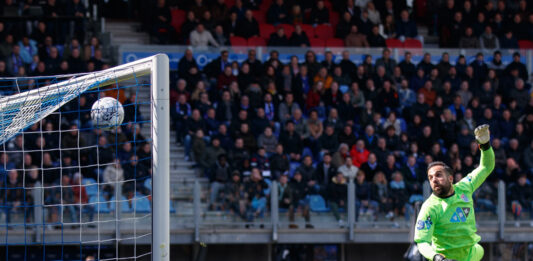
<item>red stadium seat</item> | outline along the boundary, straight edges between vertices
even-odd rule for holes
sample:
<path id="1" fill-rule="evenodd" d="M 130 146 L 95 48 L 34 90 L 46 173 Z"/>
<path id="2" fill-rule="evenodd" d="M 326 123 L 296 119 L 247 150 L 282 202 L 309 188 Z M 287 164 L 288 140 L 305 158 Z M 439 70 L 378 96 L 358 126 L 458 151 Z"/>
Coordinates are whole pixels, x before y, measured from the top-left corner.
<path id="1" fill-rule="evenodd" d="M 258 24 L 261 24 L 266 23 L 266 16 L 264 12 L 259 10 L 255 10 L 257 11 L 252 11 L 253 15 L 253 17 L 257 20 Z"/>
<path id="2" fill-rule="evenodd" d="M 181 30 L 181 27 L 184 22 L 185 22 L 186 18 L 186 12 L 183 10 L 177 9 L 173 9 L 175 10 L 171 10 L 171 25 L 175 30 L 178 34 Z"/>
<path id="3" fill-rule="evenodd" d="M 317 38 L 311 38 L 309 39 L 311 47 L 325 47 L 325 41 L 323 39 Z"/>
<path id="4" fill-rule="evenodd" d="M 403 48 L 404 46 L 403 42 L 400 41 L 400 40 L 392 38 L 388 38 L 390 39 L 386 39 L 386 43 L 387 47 L 392 48 Z"/>
<path id="5" fill-rule="evenodd" d="M 294 26 L 291 24 L 282 24 L 278 26 L 281 27 L 284 29 L 285 35 L 286 35 L 288 39 L 289 38 L 291 37 L 293 32 L 294 32 Z"/>
<path id="6" fill-rule="evenodd" d="M 225 3 L 228 8 L 230 8 L 235 5 L 235 0 L 224 0 Z"/>
<path id="7" fill-rule="evenodd" d="M 264 24 L 259 24 L 259 26 L 260 36 L 265 39 L 269 39 L 271 34 L 275 32 L 275 30 L 274 26 L 269 24 L 263 23 Z"/>
<path id="8" fill-rule="evenodd" d="M 334 36 L 334 30 L 331 26 L 327 25 L 318 25 L 315 29 L 315 33 L 317 38 L 320 38 L 324 40 L 335 37 Z"/>
<path id="9" fill-rule="evenodd" d="M 313 26 L 312 26 L 308 24 L 300 24 L 300 25 L 302 29 L 306 34 L 308 37 L 309 38 L 314 38 L 315 35 Z"/>
<path id="10" fill-rule="evenodd" d="M 520 49 L 533 49 L 533 41 L 527 40 L 519 40 L 518 43 Z"/>
<path id="11" fill-rule="evenodd" d="M 339 17 L 339 13 L 337 12 L 333 12 L 330 8 L 329 13 L 330 20 L 329 18 L 329 20 L 332 27 L 332 28 L 336 28 L 336 27 L 338 23 L 340 18 Z"/>
<path id="12" fill-rule="evenodd" d="M 326 40 L 326 47 L 344 47 L 345 45 L 344 40 L 339 38 L 331 38 Z"/>
<path id="13" fill-rule="evenodd" d="M 231 36 L 230 39 L 231 46 L 248 46 L 247 40 L 245 38 L 236 36 Z"/>
<path id="14" fill-rule="evenodd" d="M 404 43 L 404 48 L 421 48 L 423 47 L 421 42 L 417 39 L 409 38 L 407 38 Z"/>
<path id="15" fill-rule="evenodd" d="M 247 44 L 250 47 L 255 47 L 262 46 L 262 47 L 266 46 L 266 40 L 260 37 L 252 37 L 248 39 Z"/>

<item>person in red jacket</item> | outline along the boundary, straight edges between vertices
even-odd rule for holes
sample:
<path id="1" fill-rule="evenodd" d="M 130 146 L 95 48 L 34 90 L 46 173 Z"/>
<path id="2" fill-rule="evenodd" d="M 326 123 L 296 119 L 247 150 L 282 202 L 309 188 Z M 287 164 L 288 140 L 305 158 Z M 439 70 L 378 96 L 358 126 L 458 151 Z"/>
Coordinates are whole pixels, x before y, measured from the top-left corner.
<path id="1" fill-rule="evenodd" d="M 365 147 L 363 140 L 358 140 L 351 150 L 350 153 L 352 159 L 353 165 L 354 165 L 359 168 L 362 164 L 366 162 L 370 153 Z"/>

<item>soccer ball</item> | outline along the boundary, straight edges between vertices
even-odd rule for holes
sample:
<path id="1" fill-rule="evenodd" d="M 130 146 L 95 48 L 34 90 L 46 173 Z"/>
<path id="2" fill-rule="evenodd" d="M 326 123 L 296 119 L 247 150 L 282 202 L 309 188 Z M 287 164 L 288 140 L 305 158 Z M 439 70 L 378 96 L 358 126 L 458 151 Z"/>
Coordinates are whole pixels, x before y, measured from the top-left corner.
<path id="1" fill-rule="evenodd" d="M 96 101 L 93 105 L 91 111 L 91 116 L 94 127 L 105 129 L 110 129 L 121 124 L 124 118 L 124 110 L 122 104 L 117 100 L 113 98 L 109 97 L 105 97 Z"/>

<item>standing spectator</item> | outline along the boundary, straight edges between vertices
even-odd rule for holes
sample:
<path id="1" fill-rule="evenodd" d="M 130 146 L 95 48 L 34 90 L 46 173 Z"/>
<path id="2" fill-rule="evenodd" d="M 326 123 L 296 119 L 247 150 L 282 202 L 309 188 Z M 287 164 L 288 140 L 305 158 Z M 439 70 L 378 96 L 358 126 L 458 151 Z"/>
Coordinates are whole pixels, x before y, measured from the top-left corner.
<path id="1" fill-rule="evenodd" d="M 376 221 L 377 217 L 377 213 L 379 205 L 379 203 L 373 200 L 371 196 L 372 192 L 371 184 L 365 180 L 365 174 L 362 170 L 357 173 L 356 182 L 356 222 L 361 214 L 368 215 L 372 217 L 372 221 Z"/>
<path id="2" fill-rule="evenodd" d="M 164 44 L 168 43 L 170 39 L 173 35 L 174 29 L 170 24 L 171 20 L 171 15 L 170 8 L 166 4 L 166 0 L 158 0 L 156 5 L 154 15 L 153 13 L 154 20 L 152 23 L 152 31 L 153 35 L 157 38 L 159 44 Z"/>
<path id="3" fill-rule="evenodd" d="M 347 187 L 346 180 L 342 173 L 343 172 L 337 172 L 336 176 L 332 178 L 332 180 L 328 188 L 328 202 L 331 209 L 335 218 L 338 222 L 340 227 L 344 227 L 344 222 L 341 218 L 339 211 L 339 207 L 340 208 L 346 207 L 347 199 Z"/>
<path id="4" fill-rule="evenodd" d="M 389 184 L 390 188 L 389 193 L 390 191 L 390 196 L 392 200 L 392 206 L 395 216 L 398 216 L 402 214 L 405 216 L 405 220 L 409 221 L 410 217 L 413 213 L 413 207 L 408 203 L 409 198 L 409 194 L 406 185 L 400 172 L 395 172 L 392 176 L 391 182 Z"/>
<path id="5" fill-rule="evenodd" d="M 232 173 L 230 182 L 226 183 L 224 190 L 225 199 L 225 208 L 228 208 L 232 212 L 240 217 L 244 220 L 246 220 L 247 206 L 247 202 L 246 195 L 243 183 L 241 182 L 241 178 L 240 174 L 238 170 L 234 170 Z"/>
<path id="6" fill-rule="evenodd" d="M 210 173 L 210 177 L 211 181 L 210 186 L 210 203 L 209 208 L 214 210 L 216 206 L 217 207 L 220 202 L 220 193 L 224 188 L 226 183 L 230 181 L 231 177 L 231 169 L 229 164 L 227 161 L 227 156 L 224 154 L 220 154 L 217 159 L 215 165 L 211 166 Z"/>
<path id="7" fill-rule="evenodd" d="M 254 168 L 251 173 L 250 178 L 244 185 L 245 189 L 245 192 L 248 197 L 248 206 L 247 221 L 250 222 L 254 221 L 255 218 L 260 218 L 264 217 L 264 213 L 266 209 L 267 200 L 266 199 L 265 191 L 268 187 L 267 183 L 263 179 L 258 169 Z"/>
<path id="8" fill-rule="evenodd" d="M 307 198 L 306 198 L 309 192 L 308 186 L 305 183 L 300 173 L 296 172 L 293 178 L 289 184 L 289 186 L 291 193 L 291 203 L 289 207 L 289 220 L 291 223 L 288 227 L 294 228 L 298 228 L 298 226 L 292 222 L 294 222 L 294 212 L 300 209 L 304 218 L 306 223 L 305 228 L 314 228 L 310 223 L 310 219 L 309 202 Z M 283 175 L 280 179 L 280 185 L 287 176 Z"/>
<path id="9" fill-rule="evenodd" d="M 288 121 L 286 124 L 285 130 L 280 136 L 280 142 L 284 148 L 287 148 L 287 152 L 289 155 L 291 161 L 300 161 L 301 155 L 303 148 L 302 140 L 299 134 L 295 132 L 295 127 L 294 122 Z"/>

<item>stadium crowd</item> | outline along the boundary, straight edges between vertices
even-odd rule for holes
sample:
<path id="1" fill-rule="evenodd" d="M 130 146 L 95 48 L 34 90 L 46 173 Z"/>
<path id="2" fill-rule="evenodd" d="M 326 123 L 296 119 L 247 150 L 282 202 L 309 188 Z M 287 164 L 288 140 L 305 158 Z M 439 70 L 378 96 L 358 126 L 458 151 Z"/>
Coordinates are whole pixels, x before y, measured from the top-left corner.
<path id="1" fill-rule="evenodd" d="M 88 215 L 91 222 L 94 212 L 108 212 L 114 208 L 114 187 L 111 182 L 122 182 L 123 199 L 129 199 L 128 203 L 122 206 L 122 210 L 132 209 L 132 200 L 150 195 L 151 186 L 144 186 L 151 176 L 151 147 L 140 133 L 141 127 L 133 121 L 143 119 L 137 105 L 135 90 L 123 90 L 119 92 L 112 86 L 105 93 L 87 92 L 59 109 L 60 113 L 55 113 L 28 128 L 24 133 L 3 144 L 0 154 L 0 200 L 7 223 L 11 223 L 11 214 L 20 213 L 28 222 L 33 219 L 33 206 L 41 204 L 34 202 L 34 187 L 37 181 L 44 190 L 42 203 L 46 212 L 46 223 L 59 226 L 61 211 L 74 223 L 80 222 L 80 209 L 75 204 L 85 204 L 82 211 Z M 0 96 L 12 95 L 19 92 L 35 89 L 69 78 L 68 76 L 52 76 L 91 72 L 109 68 L 110 59 L 104 56 L 105 48 L 96 36 L 92 36 L 85 26 L 85 5 L 78 0 L 48 1 L 42 5 L 36 1 L 5 1 L 0 6 L 0 12 L 5 15 L 0 21 L 0 84 Z M 124 106 L 125 114 L 124 125 L 117 130 L 104 132 L 91 126 L 90 107 L 98 98 L 98 94 L 117 98 Z M 40 7 L 43 13 L 38 17 L 28 11 Z M 23 19 L 17 19 L 9 16 L 10 11 L 13 15 L 20 14 Z M 98 182 L 106 184 L 101 186 L 91 185 Z M 107 202 L 98 205 L 94 202 Z"/>
<path id="2" fill-rule="evenodd" d="M 454 169 L 456 182 L 475 168 L 479 160 L 479 151 L 472 132 L 477 125 L 489 123 L 497 160 L 495 172 L 478 192 L 478 210 L 495 211 L 496 181 L 502 180 L 518 193 L 509 193 L 510 202 L 530 211 L 533 198 L 530 181 L 533 176 L 533 99 L 528 73 L 517 52 L 512 62 L 503 67 L 496 51 L 494 60 L 486 61 L 481 53 L 468 65 L 462 55 L 455 65 L 451 65 L 448 53 L 443 53 L 439 64 L 432 64 L 430 54 L 426 54 L 420 63 L 413 64 L 410 53 L 406 51 L 402 62 L 390 58 L 390 50 L 384 48 L 382 56 L 373 63 L 371 57 L 358 65 L 349 60 L 349 51 L 342 52 L 343 59 L 335 64 L 334 54 L 326 52 L 324 62 L 318 63 L 312 50 L 307 52 L 302 62 L 294 55 L 287 64 L 280 63 L 276 51 L 271 51 L 268 61 L 257 60 L 255 50 L 251 49 L 246 60 L 240 64 L 228 60 L 228 50 L 200 71 L 190 49 L 178 63 L 178 76 L 171 88 L 172 117 L 178 142 L 184 144 L 187 157 L 195 162 L 211 180 L 210 208 L 230 210 L 249 221 L 265 211 L 271 180 L 279 181 L 280 207 L 288 209 L 292 220 L 294 209 L 300 207 L 308 221 L 309 195 L 319 195 L 326 199 L 337 220 L 341 220 L 337 209 L 346 207 L 346 180 L 352 178 L 356 180 L 357 212 L 375 216 L 380 211 L 389 218 L 410 214 L 412 202 L 422 200 L 422 184 L 426 179 L 425 165 L 435 160 L 444 161 Z"/>
<path id="3" fill-rule="evenodd" d="M 334 38 L 341 42 L 332 44 L 336 46 L 367 47 L 385 47 L 388 39 L 398 39 L 403 42 L 407 39 L 416 39 L 423 43 L 425 38 L 418 32 L 417 24 L 424 24 L 428 26 L 428 36 L 438 35 L 439 47 L 456 48 L 480 48 L 493 51 L 502 48 L 518 48 L 520 40 L 533 41 L 533 15 L 530 10 L 533 2 L 525 0 L 508 1 L 503 0 L 493 1 L 452 0 L 432 1 L 427 0 L 411 1 L 331 0 L 304 1 L 288 0 L 202 0 L 188 1 L 172 0 L 159 0 L 155 6 L 146 6 L 152 11 L 141 19 L 145 27 L 154 37 L 156 43 L 174 43 L 189 44 L 193 46 L 219 46 L 234 45 L 231 38 L 239 37 L 250 40 L 254 38 L 253 44 L 273 46 L 314 46 L 312 40 Z M 247 45 L 246 41 L 234 43 Z"/>

